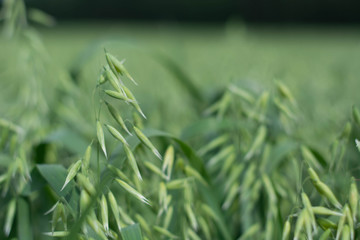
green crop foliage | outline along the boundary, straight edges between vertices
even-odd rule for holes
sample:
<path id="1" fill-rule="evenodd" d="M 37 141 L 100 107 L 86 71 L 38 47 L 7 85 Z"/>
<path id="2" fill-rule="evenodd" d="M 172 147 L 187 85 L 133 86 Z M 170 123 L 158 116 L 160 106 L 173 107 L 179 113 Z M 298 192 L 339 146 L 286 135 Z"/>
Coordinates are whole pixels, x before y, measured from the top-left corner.
<path id="1" fill-rule="evenodd" d="M 318 71 L 295 57 L 291 59 L 280 59 L 279 55 L 291 49 L 290 45 L 281 46 L 273 39 L 259 40 L 254 33 L 228 25 L 227 35 L 220 39 L 224 46 L 215 49 L 216 43 L 188 33 L 183 34 L 189 38 L 164 36 L 139 43 L 106 36 L 88 46 L 74 36 L 71 27 L 58 29 L 53 18 L 39 10 L 27 10 L 23 0 L 5 0 L 1 12 L 3 31 L 1 39 L 0 78 L 0 239 L 30 240 L 35 239 L 121 239 L 125 240 L 188 239 L 359 239 L 359 196 L 357 182 L 359 171 L 359 125 L 358 98 L 355 77 L 359 72 L 352 62 L 360 55 L 357 48 L 346 58 L 334 49 L 330 51 L 343 59 L 335 63 L 328 62 L 312 63 L 317 67 L 327 65 Z M 172 44 L 177 38 L 187 44 L 169 47 L 174 55 L 164 53 L 161 48 Z M 231 61 L 235 50 L 243 53 L 244 58 L 237 62 Z M 56 45 L 64 39 L 74 40 L 71 46 Z M 325 91 L 339 102 L 326 102 Z M 254 58 L 274 61 L 273 65 L 262 64 Z M 349 78 L 350 87 L 338 82 L 342 78 Z M 135 29 L 123 28 L 123 32 L 140 31 Z M 62 49 L 64 53 L 58 60 L 55 56 Z M 312 76 L 304 83 L 299 82 L 305 76 Z M 52 28 L 35 27 L 38 23 Z M 350 100 L 341 98 L 342 95 L 352 96 Z M 61 36 L 63 32 L 68 32 L 68 36 Z M 279 46 L 275 50 L 268 46 Z M 181 36 L 184 30 L 178 29 Z"/>

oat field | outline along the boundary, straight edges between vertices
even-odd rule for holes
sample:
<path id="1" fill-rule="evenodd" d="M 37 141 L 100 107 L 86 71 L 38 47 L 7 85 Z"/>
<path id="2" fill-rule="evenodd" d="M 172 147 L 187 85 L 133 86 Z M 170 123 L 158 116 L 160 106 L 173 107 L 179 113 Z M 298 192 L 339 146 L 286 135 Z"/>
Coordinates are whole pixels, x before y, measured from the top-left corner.
<path id="1" fill-rule="evenodd" d="M 360 239 L 360 214 L 358 189 L 360 174 L 360 87 L 360 29 L 356 26 L 349 27 L 248 25 L 234 21 L 219 25 L 163 23 L 60 22 L 40 10 L 26 8 L 22 0 L 8 0 L 3 3 L 1 14 L 0 68 L 0 239 L 36 240 L 49 239 L 139 240 L 176 239 L 240 239 Z"/>

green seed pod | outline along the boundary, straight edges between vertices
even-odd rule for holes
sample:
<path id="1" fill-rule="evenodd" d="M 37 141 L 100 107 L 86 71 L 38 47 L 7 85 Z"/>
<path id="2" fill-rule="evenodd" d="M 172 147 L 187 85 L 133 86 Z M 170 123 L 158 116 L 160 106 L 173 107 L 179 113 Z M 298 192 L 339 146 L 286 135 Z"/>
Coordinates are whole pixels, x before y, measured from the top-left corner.
<path id="1" fill-rule="evenodd" d="M 215 213 L 213 209 L 208 206 L 208 205 L 203 203 L 202 205 L 201 203 L 201 209 L 205 214 L 206 215 L 210 217 L 217 222 L 221 222 L 221 220 L 217 214 Z"/>
<path id="2" fill-rule="evenodd" d="M 255 98 L 248 92 L 244 90 L 239 88 L 236 86 L 232 84 L 227 88 L 230 90 L 230 91 L 243 99 L 250 103 L 254 103 L 255 102 Z"/>
<path id="3" fill-rule="evenodd" d="M 191 206 L 188 202 L 186 205 L 185 203 L 184 209 L 186 214 L 193 229 L 196 230 L 198 229 L 198 223 L 196 219 L 195 215 L 192 208 L 191 207 Z"/>
<path id="4" fill-rule="evenodd" d="M 131 183 L 131 180 L 127 177 L 125 173 L 124 173 L 119 169 L 114 166 L 109 164 L 108 167 L 109 169 L 121 179 L 125 180 L 127 182 Z"/>
<path id="5" fill-rule="evenodd" d="M 122 206 L 118 206 L 119 214 L 120 212 L 121 219 L 123 219 L 126 224 L 130 225 L 134 224 L 134 222 L 128 214 L 126 214 L 126 212 L 120 207 Z"/>
<path id="6" fill-rule="evenodd" d="M 301 146 L 301 149 L 302 155 L 304 159 L 310 166 L 315 168 L 319 170 L 323 169 L 322 168 L 322 167 L 316 158 L 310 150 L 305 146 Z"/>
<path id="7" fill-rule="evenodd" d="M 141 130 L 134 126 L 133 128 L 135 132 L 135 133 L 141 142 L 152 151 L 155 155 L 156 156 L 161 160 L 163 159 L 158 151 L 151 142 L 141 131 Z"/>
<path id="8" fill-rule="evenodd" d="M 163 235 L 171 239 L 178 239 L 179 237 L 173 234 L 169 231 L 168 230 L 158 226 L 153 226 L 153 229 Z"/>
<path id="9" fill-rule="evenodd" d="M 110 113 L 117 123 L 131 136 L 132 136 L 132 135 L 128 129 L 124 121 L 117 110 L 109 103 L 107 102 L 105 102 Z"/>
<path id="10" fill-rule="evenodd" d="M 294 234 L 294 240 L 298 240 L 300 236 L 301 231 L 305 223 L 306 210 L 302 210 L 300 213 L 296 222 Z"/>
<path id="11" fill-rule="evenodd" d="M 129 145 L 125 139 L 118 130 L 111 126 L 107 124 L 105 124 L 106 127 L 113 137 L 119 141 L 123 144 L 129 146 Z"/>
<path id="12" fill-rule="evenodd" d="M 103 231 L 101 227 L 101 224 L 97 219 L 95 215 L 91 216 L 89 216 L 86 218 L 87 222 L 89 225 L 94 231 L 97 235 L 98 236 L 103 240 L 108 240 L 108 239 Z"/>
<path id="13" fill-rule="evenodd" d="M 165 229 L 169 229 L 168 228 L 172 219 L 173 213 L 173 206 L 170 206 L 167 211 L 165 217 L 163 226 Z"/>
<path id="14" fill-rule="evenodd" d="M 112 192 L 110 191 L 109 190 L 108 196 L 108 200 L 110 204 L 110 207 L 112 211 L 112 213 L 115 219 L 119 232 L 121 232 L 121 225 L 119 213 L 118 206 L 115 198 Z"/>
<path id="15" fill-rule="evenodd" d="M 301 197 L 302 197 L 302 201 L 304 205 L 306 210 L 308 211 L 308 215 L 311 221 L 311 223 L 313 227 L 314 232 L 318 231 L 317 230 L 315 218 L 311 203 L 307 195 L 305 194 L 307 193 L 302 192 Z"/>
<path id="16" fill-rule="evenodd" d="M 223 134 L 225 135 L 222 135 L 209 142 L 209 143 L 199 149 L 198 152 L 199 155 L 204 155 L 208 152 L 215 149 L 216 148 L 220 147 L 221 145 L 226 143 L 229 139 L 229 135 L 227 134 Z"/>
<path id="17" fill-rule="evenodd" d="M 187 183 L 188 179 L 186 178 L 184 179 L 179 179 L 173 180 L 167 183 L 166 185 L 167 189 L 171 189 L 172 190 L 177 189 L 181 189 L 187 186 Z"/>
<path id="18" fill-rule="evenodd" d="M 308 240 L 312 240 L 313 238 L 312 239 L 311 219 L 310 219 L 308 211 L 306 211 L 305 214 L 305 226 L 307 237 Z"/>
<path id="19" fill-rule="evenodd" d="M 82 188 L 91 196 L 93 196 L 97 193 L 96 192 L 95 188 L 87 177 L 80 173 L 78 173 L 77 176 L 77 181 Z"/>
<path id="20" fill-rule="evenodd" d="M 359 109 L 355 106 L 353 106 L 352 111 L 354 121 L 360 128 L 360 113 Z"/>
<path id="21" fill-rule="evenodd" d="M 324 231 L 328 229 L 337 229 L 337 224 L 336 224 L 330 220 L 325 218 L 317 218 L 317 222 Z"/>
<path id="22" fill-rule="evenodd" d="M 120 185 L 123 188 L 129 193 L 142 202 L 146 204 L 150 205 L 150 201 L 143 196 L 143 195 L 138 192 L 133 188 L 129 185 L 123 181 L 119 179 L 116 179 L 116 180 Z"/>
<path id="23" fill-rule="evenodd" d="M 354 178 L 352 178 L 352 182 L 350 187 L 349 198 L 349 203 L 352 215 L 352 217 L 355 224 L 356 222 L 356 217 L 358 206 L 359 200 L 359 196 L 356 183 Z"/>
<path id="24" fill-rule="evenodd" d="M 125 95 L 123 93 L 110 90 L 104 90 L 105 93 L 109 96 L 116 99 L 122 100 L 126 102 L 130 102 L 128 103 L 135 101 L 129 98 Z"/>
<path id="25" fill-rule="evenodd" d="M 125 86 L 123 86 L 123 90 L 124 88 L 125 93 L 128 97 L 128 98 L 132 100 L 131 102 L 130 102 L 133 107 L 137 110 L 144 119 L 146 119 L 146 117 L 142 110 L 141 109 L 136 99 L 131 91 Z"/>
<path id="26" fill-rule="evenodd" d="M 160 182 L 159 191 L 159 205 L 164 207 L 165 210 L 167 210 L 166 197 L 167 199 L 167 190 L 165 185 L 164 182 Z"/>
<path id="27" fill-rule="evenodd" d="M 103 70 L 100 75 L 98 81 L 98 85 L 102 85 L 103 84 L 108 80 L 105 76 L 105 74 L 104 70 Z"/>
<path id="28" fill-rule="evenodd" d="M 220 102 L 217 114 L 217 119 L 222 119 L 230 105 L 232 101 L 232 95 L 228 92 L 226 91 L 220 101 Z"/>
<path id="29" fill-rule="evenodd" d="M 173 146 L 170 145 L 167 149 L 164 156 L 164 159 L 162 167 L 162 172 L 165 173 L 166 171 L 167 180 L 170 180 L 172 171 L 172 169 L 174 161 L 174 150 Z"/>
<path id="30" fill-rule="evenodd" d="M 229 191 L 226 195 L 225 201 L 224 202 L 222 206 L 222 209 L 228 209 L 234 201 L 236 197 L 239 193 L 239 184 L 238 182 L 234 182 Z"/>
<path id="31" fill-rule="evenodd" d="M 90 203 L 91 199 L 90 201 L 90 196 L 88 194 L 85 190 L 82 190 L 80 194 L 80 212 L 81 214 L 84 213 L 84 212 Z"/>
<path id="32" fill-rule="evenodd" d="M 237 177 L 238 172 L 240 169 L 236 168 L 239 170 L 237 171 L 231 171 L 231 170 L 236 159 L 236 155 L 235 153 L 231 153 L 224 161 L 224 163 L 221 167 L 221 170 L 220 175 L 225 176 L 227 175 L 230 170 L 230 175 L 229 179 L 226 182 L 229 184 L 224 186 L 226 190 L 226 186 L 231 187 L 227 185 L 229 185 L 231 181 L 235 180 Z M 244 164 L 240 164 L 241 167 L 244 168 Z"/>
<path id="33" fill-rule="evenodd" d="M 295 99 L 292 94 L 291 92 L 286 85 L 285 85 L 281 82 L 280 81 L 276 81 L 276 85 L 277 89 L 282 97 L 288 100 L 294 105 L 296 105 Z"/>
<path id="34" fill-rule="evenodd" d="M 137 163 L 133 154 L 131 150 L 127 145 L 123 145 L 123 147 L 129 161 L 129 163 L 136 175 L 139 180 L 142 180 L 141 174 L 138 167 Z"/>
<path id="35" fill-rule="evenodd" d="M 338 225 L 336 236 L 336 240 L 340 240 L 339 239 L 343 231 L 346 219 L 347 205 L 345 205 L 343 211 L 343 216 L 341 216 L 339 220 Z"/>
<path id="36" fill-rule="evenodd" d="M 118 79 L 110 69 L 110 68 L 106 66 L 104 70 L 105 71 L 105 75 L 106 79 L 110 82 L 113 87 L 117 92 L 122 92 L 123 94 L 123 90 L 118 80 Z"/>
<path id="37" fill-rule="evenodd" d="M 346 125 L 345 125 L 343 130 L 339 137 L 339 139 L 343 139 L 347 140 L 349 138 L 351 131 L 351 129 L 352 127 L 350 122 L 347 122 Z"/>
<path id="38" fill-rule="evenodd" d="M 285 222 L 285 224 L 283 230 L 282 236 L 282 240 L 289 240 L 290 235 L 291 231 L 291 225 L 289 219 Z"/>
<path id="39" fill-rule="evenodd" d="M 137 214 L 135 216 L 136 220 L 137 220 L 144 231 L 149 235 L 151 235 L 151 231 L 149 226 L 147 222 L 141 215 Z"/>
<path id="40" fill-rule="evenodd" d="M 276 194 L 272 184 L 269 178 L 265 173 L 262 177 L 263 182 L 265 186 L 265 190 L 266 190 L 270 200 L 272 203 L 276 204 L 277 200 Z"/>
<path id="41" fill-rule="evenodd" d="M 315 188 L 317 189 L 319 193 L 328 199 L 336 208 L 341 209 L 342 207 L 342 206 L 337 199 L 331 190 L 327 185 L 320 181 L 314 183 Z"/>
<path id="42" fill-rule="evenodd" d="M 106 59 L 110 67 L 114 73 L 118 73 L 122 75 L 124 75 L 130 79 L 135 85 L 139 85 L 136 82 L 128 72 L 124 66 L 123 64 L 124 60 L 123 61 L 119 61 L 117 58 L 112 55 L 108 53 L 106 53 Z"/>
<path id="43" fill-rule="evenodd" d="M 310 167 L 308 168 L 308 172 L 313 183 L 316 182 L 320 181 L 320 179 L 315 171 Z"/>
<path id="44" fill-rule="evenodd" d="M 16 210 L 16 200 L 15 198 L 11 200 L 8 205 L 6 215 L 4 227 L 4 232 L 6 236 L 10 236 L 9 235 L 11 231 L 14 218 Z"/>
<path id="45" fill-rule="evenodd" d="M 62 211 L 61 207 L 58 206 L 62 205 L 62 203 L 58 203 L 57 205 L 56 203 L 56 206 L 52 215 L 51 231 L 54 232 L 55 229 L 59 219 L 61 218 L 61 211 Z"/>
<path id="46" fill-rule="evenodd" d="M 348 205 L 344 205 L 346 206 L 344 207 L 347 221 L 348 225 L 350 229 L 350 236 L 351 240 L 354 240 L 355 235 L 354 230 L 354 223 L 351 213 L 350 209 Z"/>
<path id="47" fill-rule="evenodd" d="M 91 148 L 92 142 L 87 148 L 85 152 L 84 156 L 82 160 L 82 166 L 81 168 L 83 173 L 84 173 L 88 170 L 90 165 L 91 154 L 92 146 Z"/>
<path id="48" fill-rule="evenodd" d="M 195 240 L 201 240 L 201 239 L 192 229 L 188 228 L 187 229 L 187 233 L 190 239 Z"/>
<path id="49" fill-rule="evenodd" d="M 167 177 L 161 170 L 160 168 L 159 168 L 154 164 L 148 161 L 144 161 L 143 164 L 144 162 L 145 168 L 146 166 L 149 170 L 158 175 L 164 179 L 168 178 Z"/>
<path id="50" fill-rule="evenodd" d="M 143 120 L 138 113 L 138 112 L 133 111 L 133 113 L 132 113 L 134 125 L 138 127 L 139 129 L 143 129 L 144 127 Z"/>
<path id="51" fill-rule="evenodd" d="M 257 224 L 254 224 L 248 228 L 245 232 L 239 239 L 239 240 L 252 239 L 257 239 L 254 236 L 259 232 L 260 228 L 260 224 L 259 223 L 255 223 Z"/>
<path id="52" fill-rule="evenodd" d="M 314 213 L 314 214 L 319 215 L 337 216 L 343 216 L 343 214 L 329 209 L 321 206 L 314 206 L 316 207 L 312 207 L 312 209 Z"/>
<path id="53" fill-rule="evenodd" d="M 100 209 L 101 217 L 103 225 L 104 228 L 106 232 L 109 231 L 109 227 L 108 212 L 108 207 L 106 199 L 104 195 L 102 195 L 100 201 Z"/>
<path id="54" fill-rule="evenodd" d="M 344 225 L 342 232 L 342 240 L 349 240 L 351 239 L 350 234 L 350 227 L 348 225 Z"/>
<path id="55" fill-rule="evenodd" d="M 106 158 L 107 158 L 107 156 L 105 144 L 105 140 L 103 130 L 101 125 L 99 121 L 98 120 L 96 124 L 97 126 L 97 135 L 98 141 L 103 151 Z"/>
<path id="56" fill-rule="evenodd" d="M 332 233 L 330 229 L 328 229 L 320 236 L 319 240 L 326 240 L 330 238 Z"/>
<path id="57" fill-rule="evenodd" d="M 276 107 L 279 109 L 280 113 L 285 114 L 283 115 L 292 120 L 294 120 L 296 119 L 296 117 L 292 111 L 288 108 L 288 106 L 281 102 L 281 100 L 277 98 L 274 98 L 273 102 L 274 102 Z"/>
<path id="58" fill-rule="evenodd" d="M 205 236 L 205 239 L 207 240 L 211 240 L 212 238 L 211 239 L 212 233 L 211 235 L 210 229 L 204 218 L 200 216 L 198 219 L 199 219 L 199 225 L 202 231 Z"/>
<path id="59" fill-rule="evenodd" d="M 69 168 L 68 174 L 66 178 L 65 182 L 60 191 L 62 191 L 73 178 L 75 177 L 79 170 L 81 166 L 82 162 L 83 161 L 79 160 Z"/>
<path id="60" fill-rule="evenodd" d="M 209 167 L 213 167 L 220 163 L 222 160 L 235 152 L 235 148 L 234 145 L 231 144 L 231 145 L 225 147 L 216 154 L 210 158 L 207 164 Z"/>
<path id="61" fill-rule="evenodd" d="M 191 167 L 192 166 L 186 165 L 184 171 L 185 169 L 185 174 L 189 177 L 193 177 L 204 185 L 206 186 L 208 185 L 206 181 L 201 175 L 198 171 Z"/>
<path id="62" fill-rule="evenodd" d="M 258 128 L 256 135 L 256 136 L 250 148 L 250 149 L 246 155 L 245 154 L 244 160 L 247 161 L 251 159 L 255 153 L 261 146 L 266 138 L 267 133 L 267 129 L 266 126 L 262 125 Z"/>

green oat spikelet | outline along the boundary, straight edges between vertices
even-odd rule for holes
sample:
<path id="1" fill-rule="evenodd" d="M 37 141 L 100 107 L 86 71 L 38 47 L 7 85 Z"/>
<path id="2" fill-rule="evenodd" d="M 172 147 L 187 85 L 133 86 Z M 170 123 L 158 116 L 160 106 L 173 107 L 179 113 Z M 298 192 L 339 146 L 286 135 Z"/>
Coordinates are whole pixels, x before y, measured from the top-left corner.
<path id="1" fill-rule="evenodd" d="M 161 161 L 162 159 L 162 157 L 158 150 L 155 147 L 151 142 L 142 132 L 142 131 L 135 126 L 133 128 L 135 132 L 135 133 L 141 142 L 153 152 L 155 156 L 157 156 Z"/>
<path id="2" fill-rule="evenodd" d="M 151 205 L 149 200 L 144 197 L 143 195 L 138 192 L 133 188 L 129 185 L 123 181 L 119 179 L 116 179 L 116 180 L 122 188 L 123 188 L 129 193 L 139 200 L 140 201 L 144 203 L 149 205 L 149 206 Z"/>
<path id="3" fill-rule="evenodd" d="M 119 212 L 118 206 L 116 201 L 115 197 L 111 191 L 109 191 L 108 194 L 108 200 L 110 204 L 110 207 L 112 211 L 112 213 L 115 219 L 119 232 L 121 232 L 121 224 Z"/>
<path id="4" fill-rule="evenodd" d="M 142 180 L 142 177 L 140 172 L 135 158 L 131 150 L 127 145 L 123 145 L 124 150 L 129 161 L 129 163 L 131 167 L 135 173 L 138 179 L 141 180 Z"/>
<path id="5" fill-rule="evenodd" d="M 10 233 L 12 228 L 13 222 L 15 216 L 16 208 L 16 199 L 12 199 L 9 203 L 7 209 L 5 221 L 4 228 L 4 232 L 6 236 L 9 236 Z"/>
<path id="6" fill-rule="evenodd" d="M 77 162 L 72 165 L 69 169 L 65 182 L 60 191 L 62 191 L 67 185 L 76 175 L 80 169 L 82 164 L 82 162 L 83 161 L 79 160 Z"/>
<path id="7" fill-rule="evenodd" d="M 131 136 L 132 136 L 131 132 L 128 129 L 123 119 L 120 115 L 118 111 L 117 111 L 115 107 L 113 107 L 110 103 L 106 102 L 105 103 L 110 113 L 115 120 L 121 127 L 123 129 Z"/>
<path id="8" fill-rule="evenodd" d="M 97 135 L 98 141 L 105 156 L 107 159 L 107 154 L 106 150 L 105 143 L 104 133 L 100 122 L 98 120 L 96 124 L 97 128 Z"/>
<path id="9" fill-rule="evenodd" d="M 105 126 L 114 138 L 121 142 L 124 145 L 130 146 L 129 145 L 125 139 L 119 131 L 115 128 L 110 125 L 106 124 L 105 125 Z"/>

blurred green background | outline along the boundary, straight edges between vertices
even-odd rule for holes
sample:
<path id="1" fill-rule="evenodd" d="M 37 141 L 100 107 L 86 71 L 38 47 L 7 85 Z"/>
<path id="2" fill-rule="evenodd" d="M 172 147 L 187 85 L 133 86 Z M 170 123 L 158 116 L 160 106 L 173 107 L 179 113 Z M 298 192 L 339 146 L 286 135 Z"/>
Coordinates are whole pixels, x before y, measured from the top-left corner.
<path id="1" fill-rule="evenodd" d="M 124 23 L 85 21 L 87 22 L 60 22 L 55 27 L 49 28 L 40 27 L 39 31 L 52 63 L 71 71 L 90 94 L 96 83 L 101 67 L 105 62 L 103 54 L 105 48 L 120 58 L 126 59 L 126 65 L 140 85 L 133 89 L 150 118 L 149 125 L 176 133 L 190 122 L 197 118 L 189 93 L 182 86 L 181 82 L 163 63 L 162 58 L 171 59 L 204 95 L 208 100 L 232 82 L 256 92 L 274 87 L 274 80 L 279 80 L 287 84 L 294 93 L 304 114 L 303 130 L 315 143 L 321 141 L 327 145 L 333 137 L 331 129 L 340 129 L 350 115 L 352 105 L 359 104 L 360 74 L 359 62 L 360 52 L 360 29 L 353 27 L 296 26 L 252 25 L 235 22 L 220 25 L 155 23 Z M 18 48 L 2 39 L 0 45 L 0 73 L 5 77 L 7 72 L 16 71 L 16 66 L 11 60 L 12 48 Z M 89 101 L 89 112 L 93 111 Z"/>

